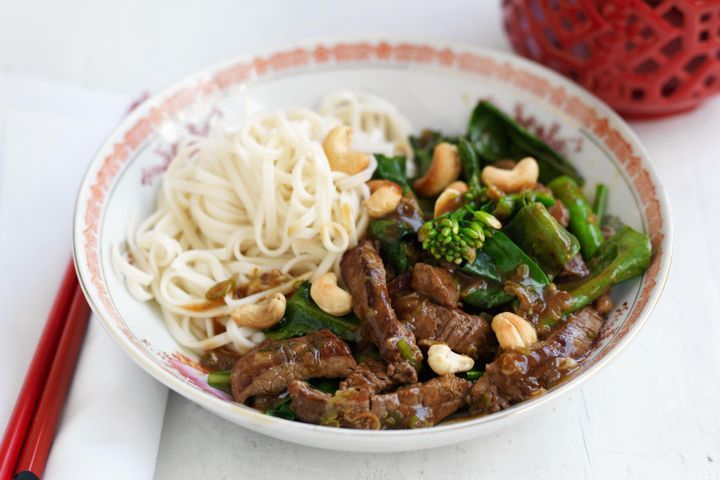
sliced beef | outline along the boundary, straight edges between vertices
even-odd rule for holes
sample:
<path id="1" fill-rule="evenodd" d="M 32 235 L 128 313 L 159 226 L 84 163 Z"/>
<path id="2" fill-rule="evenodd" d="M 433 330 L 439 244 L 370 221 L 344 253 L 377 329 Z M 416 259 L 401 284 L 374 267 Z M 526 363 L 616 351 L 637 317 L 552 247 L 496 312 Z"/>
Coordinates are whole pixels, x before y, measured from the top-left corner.
<path id="1" fill-rule="evenodd" d="M 548 208 L 548 212 L 557 220 L 559 224 L 566 228 L 569 224 L 569 211 L 562 201 L 556 200 L 552 206 Z"/>
<path id="2" fill-rule="evenodd" d="M 380 360 L 370 359 L 358 364 L 356 368 L 340 384 L 340 389 L 347 389 L 354 388 L 360 390 L 367 390 L 371 393 L 379 393 L 390 389 L 397 385 L 397 382 L 388 375 L 386 363 Z"/>
<path id="3" fill-rule="evenodd" d="M 468 397 L 468 403 L 470 406 L 470 413 L 474 415 L 477 414 L 490 414 L 504 409 L 510 407 L 510 402 L 498 392 L 498 388 L 485 377 L 481 377 L 473 386 Z"/>
<path id="4" fill-rule="evenodd" d="M 584 261 L 580 253 L 579 253 L 566 263 L 558 275 L 558 277 L 563 279 L 572 280 L 583 278 L 589 274 L 589 270 Z"/>
<path id="5" fill-rule="evenodd" d="M 592 307 L 587 307 L 568 317 L 565 323 L 556 328 L 547 339 L 535 344 L 524 352 L 504 351 L 491 363 L 487 365 L 484 376 L 477 381 L 471 391 L 468 402 L 471 407 L 471 413 L 491 413 L 505 407 L 511 403 L 519 402 L 541 394 L 554 385 L 566 375 L 577 368 L 579 362 L 590 349 L 603 324 L 603 319 Z"/>
<path id="6" fill-rule="evenodd" d="M 328 330 L 320 330 L 301 337 L 282 340 L 266 340 L 238 360 L 232 368 L 231 383 L 234 400 L 240 403 L 256 395 L 272 395 L 280 393 L 294 380 L 322 377 L 333 378 L 347 376 L 357 366 L 348 345 Z"/>
<path id="7" fill-rule="evenodd" d="M 291 407 L 298 418 L 304 422 L 353 428 L 372 429 L 415 428 L 433 426 L 462 407 L 471 385 L 469 381 L 452 375 L 433 378 L 426 382 L 403 387 L 392 393 L 382 394 L 371 394 L 367 391 L 354 389 L 340 390 L 333 396 L 318 391 L 303 382 L 293 382 L 288 389 L 293 401 Z"/>
<path id="8" fill-rule="evenodd" d="M 398 298 L 393 304 L 399 319 L 411 326 L 419 345 L 430 345 L 434 343 L 445 343 L 455 352 L 468 355 L 474 358 L 486 358 L 495 351 L 494 336 L 490 334 L 489 322 L 484 317 L 470 314 L 456 308 L 449 308 L 436 304 L 426 297 L 416 293 Z"/>
<path id="9" fill-rule="evenodd" d="M 571 296 L 566 290 L 559 289 L 553 282 L 541 289 L 537 289 L 528 282 L 529 278 L 525 277 L 519 281 L 507 280 L 504 285 L 504 290 L 516 297 L 518 301 L 514 308 L 514 313 L 522 317 L 534 325 L 539 339 L 544 340 L 553 332 L 550 323 L 560 322 L 570 304 Z"/>
<path id="10" fill-rule="evenodd" d="M 412 272 L 406 272 L 395 277 L 395 278 L 388 282 L 388 293 L 391 300 L 393 300 L 408 293 L 412 293 L 413 289 L 412 284 L 412 279 L 413 277 Z"/>
<path id="11" fill-rule="evenodd" d="M 381 355 L 388 364 L 388 375 L 401 383 L 412 383 L 417 381 L 417 371 L 422 361 L 422 354 L 415 342 L 415 338 L 411 330 L 404 324 L 399 322 L 392 308 L 386 281 L 386 273 L 381 259 L 371 242 L 366 240 L 344 254 L 341 264 L 343 278 L 353 297 L 353 310 L 363 323 L 365 333 L 378 348 Z"/>
<path id="12" fill-rule="evenodd" d="M 459 299 L 459 291 L 458 286 L 451 272 L 441 267 L 436 267 L 423 263 L 419 263 L 414 266 L 412 280 L 412 286 L 415 291 L 430 298 L 435 302 L 446 307 L 451 308 L 457 307 Z"/>
<path id="13" fill-rule="evenodd" d="M 378 418 L 370 412 L 370 401 L 372 394 L 367 390 L 348 389 L 344 390 L 339 390 L 333 395 L 322 392 L 313 388 L 305 382 L 295 381 L 290 384 L 288 391 L 292 400 L 290 407 L 298 419 L 304 422 L 309 423 L 348 428 L 365 429 L 380 429 L 380 422 Z"/>
<path id="14" fill-rule="evenodd" d="M 455 412 L 465 404 L 465 398 L 470 389 L 471 383 L 467 380 L 451 375 L 442 376 L 434 378 L 426 382 L 401 388 L 395 392 L 371 397 L 371 412 L 380 419 L 380 423 L 383 428 L 414 428 L 434 426 L 448 416 Z"/>
<path id="15" fill-rule="evenodd" d="M 209 371 L 222 371 L 231 369 L 240 356 L 239 354 L 223 347 L 209 351 L 200 358 L 200 365 Z"/>

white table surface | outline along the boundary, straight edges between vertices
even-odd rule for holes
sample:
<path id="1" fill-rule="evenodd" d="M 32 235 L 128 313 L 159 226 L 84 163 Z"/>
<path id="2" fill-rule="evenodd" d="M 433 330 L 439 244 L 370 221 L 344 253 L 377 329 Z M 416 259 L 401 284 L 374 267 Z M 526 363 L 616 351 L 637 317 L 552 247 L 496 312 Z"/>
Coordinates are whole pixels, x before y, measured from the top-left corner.
<path id="1" fill-rule="evenodd" d="M 418 478 L 591 478 L 720 479 L 720 255 L 716 239 L 720 237 L 720 196 L 716 193 L 720 171 L 720 97 L 696 111 L 673 119 L 633 125 L 650 151 L 670 198 L 675 228 L 675 250 L 671 279 L 653 317 L 628 350 L 602 372 L 552 406 L 513 427 L 484 438 L 435 450 L 398 454 L 353 454 L 323 451 L 276 441 L 241 429 L 170 393 L 156 468 L 157 479 L 238 478 Z M 422 0 L 344 2 L 332 1 L 280 1 L 244 2 L 232 0 L 197 2 L 126 0 L 121 2 L 0 0 L 0 72 L 33 76 L 126 95 L 159 88 L 192 69 L 236 53 L 321 36 L 357 33 L 399 34 L 435 37 L 509 49 L 500 27 L 498 0 L 441 2 Z M 0 157 L 0 190 L 31 178 L 32 171 L 3 171 Z M 21 205 L 0 205 L 0 221 L 22 219 Z M 3 368 L 24 368 L 26 362 L 3 358 Z M 0 251 L 0 265 L 12 265 L 9 253 Z M 56 287 L 56 280 L 40 285 L 49 295 Z M 62 178 L 68 188 L 74 188 L 79 179 Z M 30 347 L 37 337 L 18 334 Z M 0 241 L 12 236 L 0 231 Z"/>

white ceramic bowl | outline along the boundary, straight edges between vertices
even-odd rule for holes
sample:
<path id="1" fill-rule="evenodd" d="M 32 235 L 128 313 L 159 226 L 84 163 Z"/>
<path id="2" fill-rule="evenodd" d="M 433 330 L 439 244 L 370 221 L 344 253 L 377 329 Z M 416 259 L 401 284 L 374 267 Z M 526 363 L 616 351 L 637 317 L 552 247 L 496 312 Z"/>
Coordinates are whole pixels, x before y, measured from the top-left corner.
<path id="1" fill-rule="evenodd" d="M 463 45 L 374 38 L 309 43 L 281 50 L 236 58 L 202 70 L 173 85 L 149 99 L 128 116 L 105 143 L 90 166 L 78 196 L 74 229 L 74 257 L 85 294 L 106 329 L 136 363 L 164 384 L 207 409 L 239 425 L 276 438 L 316 447 L 354 451 L 392 451 L 421 449 L 449 444 L 492 432 L 520 418 L 571 389 L 608 363 L 631 339 L 647 319 L 662 290 L 669 268 L 671 249 L 670 219 L 665 197 L 645 151 L 627 125 L 604 104 L 584 90 L 547 69 L 514 56 Z M 485 417 L 449 423 L 426 429 L 397 431 L 362 431 L 310 425 L 276 418 L 232 402 L 229 397 L 209 387 L 188 354 L 182 351 L 165 328 L 155 305 L 135 302 L 111 267 L 110 246 L 120 241 L 132 213 L 143 217 L 152 211 L 159 182 L 175 142 L 189 132 L 202 132 L 223 113 L 225 121 L 233 121 L 243 98 L 252 97 L 268 109 L 295 106 L 315 106 L 323 93 L 342 88 L 360 89 L 379 94 L 394 102 L 418 129 L 429 127 L 451 133 L 463 132 L 471 110 L 479 98 L 489 98 L 570 157 L 587 179 L 588 190 L 601 181 L 611 188 L 609 211 L 651 236 L 655 254 L 650 268 L 643 277 L 626 283 L 612 293 L 617 307 L 605 325 L 602 335 L 579 374 L 543 396 Z"/>

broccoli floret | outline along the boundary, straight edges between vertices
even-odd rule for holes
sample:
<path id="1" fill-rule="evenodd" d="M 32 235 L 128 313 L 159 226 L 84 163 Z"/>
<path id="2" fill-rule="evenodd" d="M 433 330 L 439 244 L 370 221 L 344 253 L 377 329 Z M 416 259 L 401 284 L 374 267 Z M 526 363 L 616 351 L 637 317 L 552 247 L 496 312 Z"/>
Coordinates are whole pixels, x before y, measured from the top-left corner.
<path id="1" fill-rule="evenodd" d="M 477 209 L 471 204 L 467 204 L 459 209 L 442 215 L 424 224 L 419 231 L 418 234 L 424 250 L 428 251 L 433 257 L 439 260 L 443 259 L 451 263 L 460 264 L 464 261 L 473 262 L 476 256 L 476 250 L 482 247 L 486 237 L 492 235 L 493 230 L 499 229 L 502 225 L 499 220 L 489 213 Z"/>

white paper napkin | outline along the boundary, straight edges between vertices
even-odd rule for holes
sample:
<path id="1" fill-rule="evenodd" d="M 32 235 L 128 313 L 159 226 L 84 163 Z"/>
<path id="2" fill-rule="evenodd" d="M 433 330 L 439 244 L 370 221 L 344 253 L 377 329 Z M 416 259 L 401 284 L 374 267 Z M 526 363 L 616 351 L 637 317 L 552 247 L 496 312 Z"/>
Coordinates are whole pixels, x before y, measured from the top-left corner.
<path id="1" fill-rule="evenodd" d="M 46 479 L 98 479 L 109 480 L 150 479 L 153 475 L 162 427 L 167 396 L 167 389 L 144 372 L 127 357 L 104 330 L 93 315 L 61 424 L 47 466 Z"/>
<path id="2" fill-rule="evenodd" d="M 6 424 L 71 253 L 71 230 L 75 196 L 83 174 L 97 148 L 126 111 L 131 99 L 123 95 L 96 92 L 25 77 L 0 75 L 0 324 L 3 332 L 0 343 L 0 427 Z M 145 479 L 153 476 L 165 409 L 167 390 L 133 363 L 104 331 L 96 319 L 92 318 L 47 467 L 45 479 Z"/>

